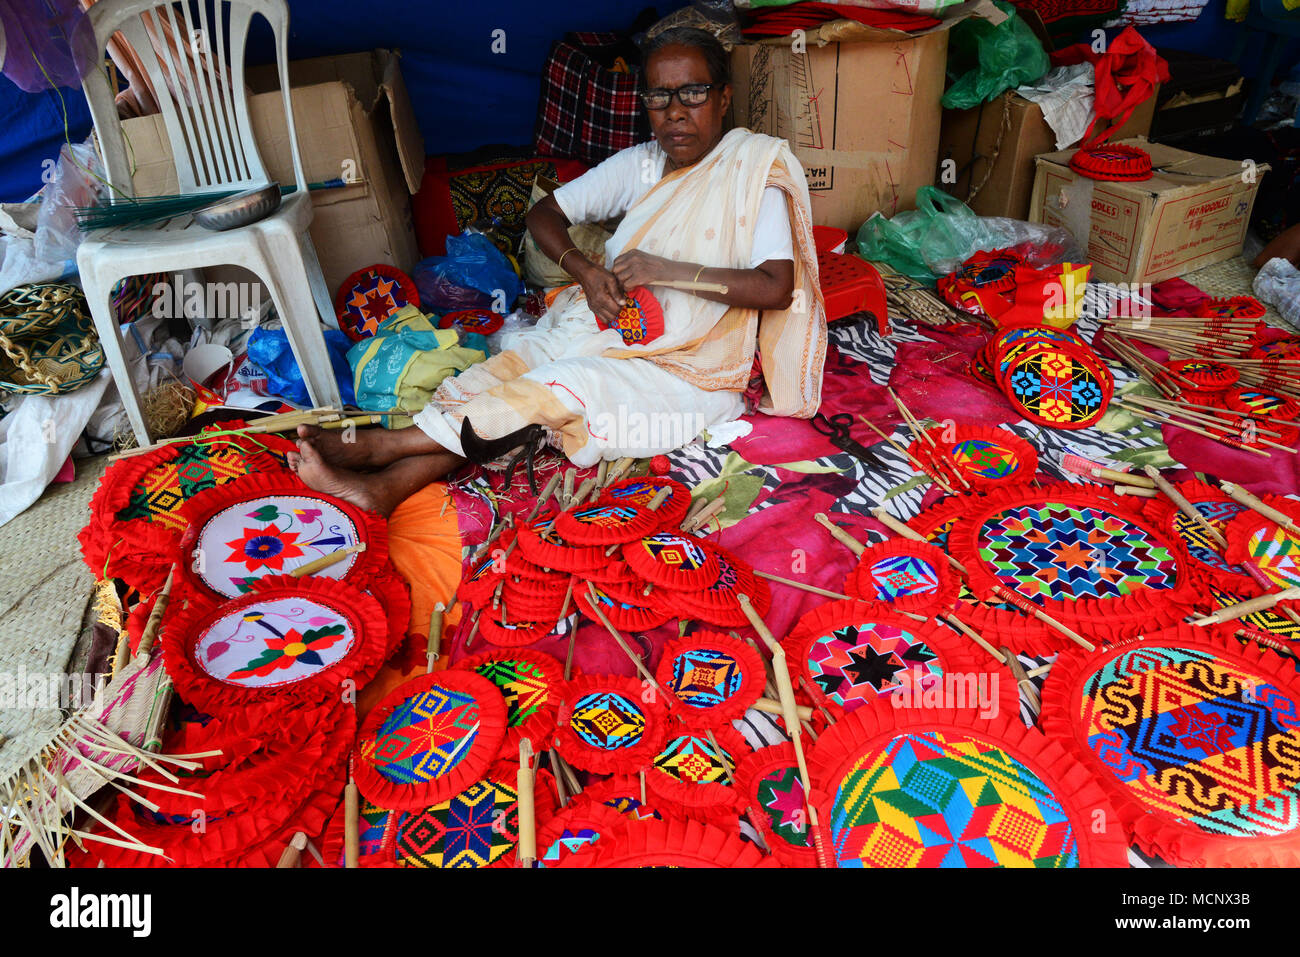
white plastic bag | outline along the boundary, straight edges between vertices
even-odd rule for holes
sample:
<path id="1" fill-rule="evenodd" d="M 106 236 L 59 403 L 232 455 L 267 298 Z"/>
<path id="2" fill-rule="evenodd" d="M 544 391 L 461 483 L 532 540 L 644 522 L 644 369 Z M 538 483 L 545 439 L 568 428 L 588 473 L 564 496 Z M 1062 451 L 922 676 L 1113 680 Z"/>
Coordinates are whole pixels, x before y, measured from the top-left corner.
<path id="1" fill-rule="evenodd" d="M 1300 331 L 1300 271 L 1289 260 L 1278 257 L 1270 260 L 1258 273 L 1253 284 L 1254 295 L 1259 299 L 1274 306 L 1285 321 L 1289 323 L 1295 330 Z"/>

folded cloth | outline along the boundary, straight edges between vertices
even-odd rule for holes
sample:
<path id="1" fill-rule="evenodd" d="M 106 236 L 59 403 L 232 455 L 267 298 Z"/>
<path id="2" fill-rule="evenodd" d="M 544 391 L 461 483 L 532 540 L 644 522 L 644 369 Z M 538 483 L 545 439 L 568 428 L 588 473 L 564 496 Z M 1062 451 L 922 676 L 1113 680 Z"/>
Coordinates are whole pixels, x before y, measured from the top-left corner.
<path id="1" fill-rule="evenodd" d="M 745 37 L 786 35 L 797 29 L 805 29 L 838 19 L 848 19 L 876 28 L 913 32 L 939 25 L 941 21 L 933 17 L 891 10 L 880 10 L 857 6 L 816 2 L 802 2 L 793 7 L 765 10 L 746 15 L 742 31 Z"/>

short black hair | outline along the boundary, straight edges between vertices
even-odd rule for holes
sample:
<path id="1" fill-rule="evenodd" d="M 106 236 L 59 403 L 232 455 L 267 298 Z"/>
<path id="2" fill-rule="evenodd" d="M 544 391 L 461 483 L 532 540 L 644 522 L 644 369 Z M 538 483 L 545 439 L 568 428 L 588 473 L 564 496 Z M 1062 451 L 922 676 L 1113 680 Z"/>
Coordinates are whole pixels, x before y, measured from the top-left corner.
<path id="1" fill-rule="evenodd" d="M 703 54 L 710 76 L 711 82 L 717 84 L 727 84 L 731 83 L 730 57 L 721 43 L 714 35 L 705 30 L 693 27 L 672 27 L 646 40 L 642 48 L 642 63 L 648 65 L 652 55 L 668 46 L 684 46 L 698 49 Z"/>

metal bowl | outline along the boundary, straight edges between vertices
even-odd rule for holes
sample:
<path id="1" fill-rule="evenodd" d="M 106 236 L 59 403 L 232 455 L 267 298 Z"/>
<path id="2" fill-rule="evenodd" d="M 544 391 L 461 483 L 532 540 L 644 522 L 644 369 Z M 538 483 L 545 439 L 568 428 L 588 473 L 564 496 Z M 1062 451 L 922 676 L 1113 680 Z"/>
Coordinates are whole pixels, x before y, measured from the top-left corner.
<path id="1" fill-rule="evenodd" d="M 277 210 L 281 203 L 281 192 L 279 184 L 273 182 L 266 186 L 247 190 L 214 202 L 199 209 L 194 212 L 195 221 L 202 227 L 216 231 L 224 231 L 248 225 L 269 216 Z"/>

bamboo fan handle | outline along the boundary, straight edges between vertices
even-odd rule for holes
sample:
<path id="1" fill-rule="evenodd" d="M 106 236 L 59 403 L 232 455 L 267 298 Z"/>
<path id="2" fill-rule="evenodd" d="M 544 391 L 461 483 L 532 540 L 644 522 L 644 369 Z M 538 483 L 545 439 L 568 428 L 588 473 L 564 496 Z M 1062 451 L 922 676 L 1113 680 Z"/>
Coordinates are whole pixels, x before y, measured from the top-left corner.
<path id="1" fill-rule="evenodd" d="M 652 511 L 657 511 L 670 494 L 672 489 L 668 486 L 663 486 L 657 491 L 655 495 L 648 504 L 647 508 Z"/>
<path id="2" fill-rule="evenodd" d="M 173 565 L 169 572 L 164 584 L 155 601 L 138 646 L 136 658 L 147 659 L 151 651 L 161 625 L 161 622 L 169 603 L 177 566 Z"/>
<path id="3" fill-rule="evenodd" d="M 1246 615 L 1272 608 L 1280 602 L 1300 599 L 1300 587 L 1292 587 L 1282 591 L 1262 596 L 1227 606 L 1211 614 L 1193 621 L 1192 625 L 1205 626 L 1238 619 Z"/>
<path id="4" fill-rule="evenodd" d="M 865 550 L 865 546 L 859 541 L 843 529 L 831 522 L 826 513 L 817 513 L 814 517 L 817 522 L 825 527 L 837 541 L 849 548 L 856 556 L 860 556 Z"/>
<path id="5" fill-rule="evenodd" d="M 768 714 L 785 717 L 782 702 L 764 697 L 757 700 L 752 706 L 756 710 Z M 813 716 L 813 709 L 808 706 L 796 705 L 796 713 L 800 722 L 809 721 Z"/>
<path id="6" fill-rule="evenodd" d="M 782 577 L 756 569 L 752 572 L 759 577 L 814 594 L 838 600 L 849 600 L 851 596 Z"/>
<path id="7" fill-rule="evenodd" d="M 517 799 L 519 836 L 517 858 L 521 867 L 528 868 L 532 867 L 537 859 L 534 787 L 535 779 L 531 763 L 533 752 L 530 740 L 524 737 L 519 744 L 519 769 L 517 773 Z"/>
<path id="8" fill-rule="evenodd" d="M 1095 651 L 1095 645 L 1049 615 L 1023 596 L 1004 586 L 996 585 L 993 592 L 999 597 L 1052 628 L 1090 652 Z"/>
<path id="9" fill-rule="evenodd" d="M 578 488 L 574 496 L 574 501 L 579 504 L 586 502 L 598 482 L 594 476 L 586 479 Z"/>
<path id="10" fill-rule="evenodd" d="M 562 487 L 562 503 L 565 509 L 571 506 L 573 499 L 573 494 L 576 477 L 576 473 L 574 469 L 567 469 L 564 473 Z"/>
<path id="11" fill-rule="evenodd" d="M 883 508 L 875 508 L 871 513 L 874 518 L 901 537 L 922 543 L 927 543 L 926 538 L 893 516 Z M 953 556 L 947 555 L 948 561 L 953 568 L 963 575 L 968 575 L 966 567 Z"/>
<path id="12" fill-rule="evenodd" d="M 690 291 L 712 292 L 722 295 L 727 295 L 729 289 L 728 285 L 714 282 L 681 280 L 652 281 L 649 285 L 674 289 Z"/>
<path id="13" fill-rule="evenodd" d="M 294 836 L 289 844 L 284 850 L 277 864 L 277 868 L 299 868 L 302 851 L 307 847 L 308 838 L 303 832 L 299 831 Z"/>
<path id="14" fill-rule="evenodd" d="M 1178 508 L 1181 513 L 1199 525 L 1220 548 L 1227 548 L 1227 542 L 1224 537 L 1206 518 L 1179 490 L 1160 475 L 1159 471 L 1152 466 L 1148 465 L 1143 469 L 1155 486 Z"/>
<path id="15" fill-rule="evenodd" d="M 1121 485 L 1117 484 L 1111 488 L 1115 495 L 1122 496 L 1148 498 L 1154 499 L 1160 496 L 1158 490 L 1137 486 Z"/>
<path id="16" fill-rule="evenodd" d="M 1300 529 L 1292 519 L 1284 513 L 1270 506 L 1243 488 L 1230 482 L 1220 482 L 1221 489 L 1237 502 L 1254 511 L 1258 514 L 1296 533 L 1300 533 Z"/>
<path id="17" fill-rule="evenodd" d="M 561 480 L 561 474 L 557 470 L 548 480 L 528 516 L 526 522 L 532 521 L 537 515 L 542 507 L 551 497 L 554 493 Z"/>
<path id="18" fill-rule="evenodd" d="M 359 792 L 354 780 L 349 778 L 345 791 L 345 868 L 357 868 L 359 864 Z"/>
<path id="19" fill-rule="evenodd" d="M 1128 473 L 1099 467 L 1095 467 L 1090 470 L 1092 477 L 1106 480 L 1115 483 L 1126 483 L 1133 486 L 1152 488 L 1156 487 L 1153 481 L 1135 473 Z"/>
<path id="20" fill-rule="evenodd" d="M 441 601 L 435 604 L 431 615 L 426 648 L 427 670 L 432 672 L 435 663 L 440 656 L 440 650 L 444 621 L 444 606 Z"/>
<path id="21" fill-rule="evenodd" d="M 364 552 L 367 546 L 364 542 L 354 545 L 345 547 L 290 570 L 289 575 L 296 578 L 300 578 L 310 575 L 339 563 L 350 555 Z"/>

